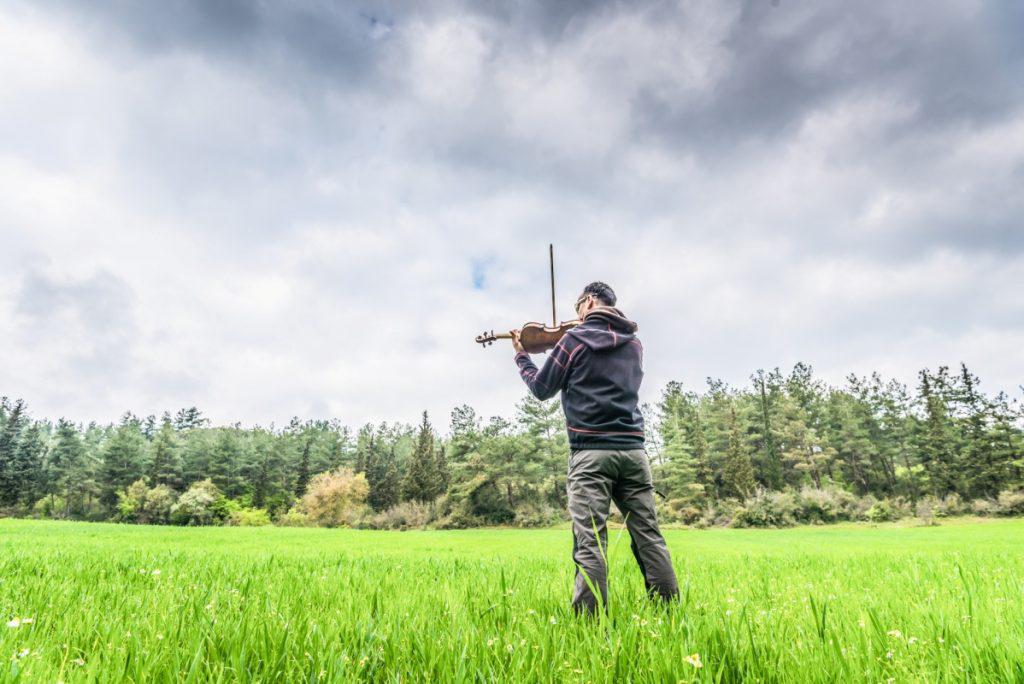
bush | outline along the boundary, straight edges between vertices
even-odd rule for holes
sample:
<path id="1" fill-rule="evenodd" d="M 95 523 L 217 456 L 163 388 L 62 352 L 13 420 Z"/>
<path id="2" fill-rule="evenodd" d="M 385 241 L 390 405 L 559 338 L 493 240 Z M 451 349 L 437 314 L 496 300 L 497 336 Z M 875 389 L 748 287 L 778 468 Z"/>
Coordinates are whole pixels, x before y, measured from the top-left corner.
<path id="1" fill-rule="evenodd" d="M 438 502 L 423 502 L 409 501 L 400 503 L 386 510 L 365 518 L 362 526 L 374 529 L 396 529 L 400 530 L 420 528 L 424 528 L 438 518 Z"/>
<path id="2" fill-rule="evenodd" d="M 166 485 L 158 485 L 148 491 L 143 505 L 141 522 L 164 524 L 169 522 L 172 509 L 177 497 L 177 493 Z"/>
<path id="3" fill-rule="evenodd" d="M 115 519 L 124 522 L 135 522 L 145 524 L 163 524 L 169 521 L 171 510 L 175 502 L 176 493 L 165 485 L 159 485 L 150 489 L 142 478 L 134 482 L 124 490 L 117 492 L 118 500 Z"/>
<path id="4" fill-rule="evenodd" d="M 999 506 L 998 502 L 991 499 L 976 499 L 971 502 L 971 512 L 976 515 L 983 516 L 988 516 L 997 515 L 999 511 Z"/>
<path id="5" fill-rule="evenodd" d="M 311 481 L 301 501 L 302 510 L 308 515 L 310 520 L 319 525 L 331 527 L 340 526 L 352 526 L 367 512 L 366 499 L 369 492 L 369 486 L 363 473 L 355 473 L 349 468 L 340 468 L 335 471 L 317 474 Z"/>
<path id="6" fill-rule="evenodd" d="M 741 507 L 737 509 L 730 523 L 730 527 L 785 527 L 795 525 L 794 515 L 798 508 L 796 498 L 792 493 L 760 490 L 752 497 L 747 499 Z"/>
<path id="7" fill-rule="evenodd" d="M 183 525 L 208 525 L 222 519 L 222 510 L 225 505 L 224 498 L 217 487 L 208 478 L 194 484 L 180 496 L 177 502 L 171 507 L 170 514 L 172 522 Z"/>
<path id="8" fill-rule="evenodd" d="M 867 511 L 867 519 L 874 523 L 894 521 L 900 518 L 900 513 L 899 509 L 895 507 L 887 500 L 881 500 L 874 503 Z"/>
<path id="9" fill-rule="evenodd" d="M 289 527 L 307 527 L 316 525 L 309 519 L 309 516 L 297 506 L 294 506 L 285 512 L 278 515 L 274 522 L 275 525 Z"/>
<path id="10" fill-rule="evenodd" d="M 1005 516 L 1018 515 L 1024 515 L 1024 490 L 1003 490 L 998 497 L 998 513 Z"/>
<path id="11" fill-rule="evenodd" d="M 863 517 L 863 513 L 870 504 L 862 505 L 861 501 L 853 494 L 847 491 L 833 487 L 816 488 L 804 486 L 797 496 L 797 503 L 798 509 L 796 514 L 798 522 L 813 523 L 829 523 L 855 520 Z"/>
<path id="12" fill-rule="evenodd" d="M 256 527 L 270 525 L 270 518 L 268 512 L 262 508 L 240 507 L 229 514 L 225 522 L 231 526 Z"/>
<path id="13" fill-rule="evenodd" d="M 544 504 L 532 504 L 521 506 L 516 510 L 514 524 L 519 527 L 543 527 L 553 525 L 566 519 L 565 514 L 560 510 Z"/>
<path id="14" fill-rule="evenodd" d="M 47 518 L 63 518 L 66 505 L 65 498 L 58 496 L 47 496 L 40 499 L 33 505 L 32 510 L 35 516 Z"/>

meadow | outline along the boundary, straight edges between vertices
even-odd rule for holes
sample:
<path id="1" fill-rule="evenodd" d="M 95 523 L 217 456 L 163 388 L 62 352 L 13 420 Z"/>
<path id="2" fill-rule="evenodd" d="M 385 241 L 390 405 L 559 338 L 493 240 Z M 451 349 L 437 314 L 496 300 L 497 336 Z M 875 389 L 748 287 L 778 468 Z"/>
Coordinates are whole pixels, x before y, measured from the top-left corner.
<path id="1" fill-rule="evenodd" d="M 668 610 L 646 601 L 625 533 L 612 529 L 609 542 L 611 598 L 607 617 L 595 621 L 574 618 L 567 609 L 572 572 L 568 529 L 385 532 L 294 528 L 190 528 L 0 519 L 0 681 L 50 682 L 107 681 L 159 682 L 512 681 L 602 682 L 753 681 L 989 682 L 1024 681 L 1024 520 L 948 521 L 934 528 L 854 525 L 773 530 L 668 530 L 666 534 L 683 589 L 680 603 Z"/>

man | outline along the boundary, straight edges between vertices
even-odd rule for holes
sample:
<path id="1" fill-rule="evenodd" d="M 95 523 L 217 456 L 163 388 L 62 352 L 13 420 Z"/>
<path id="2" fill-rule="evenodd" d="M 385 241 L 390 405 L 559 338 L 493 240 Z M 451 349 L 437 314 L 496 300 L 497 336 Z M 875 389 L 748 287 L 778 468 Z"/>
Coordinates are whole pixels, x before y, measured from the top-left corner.
<path id="1" fill-rule="evenodd" d="M 652 478 L 644 446 L 644 425 L 638 406 L 638 392 L 642 378 L 642 346 L 634 334 L 638 327 L 615 308 L 616 295 L 608 285 L 598 281 L 587 285 L 575 306 L 582 323 L 565 335 L 552 351 L 539 371 L 519 342 L 519 330 L 512 331 L 516 362 L 527 386 L 537 399 L 548 399 L 560 391 L 570 446 L 567 482 L 568 504 L 573 526 L 573 556 L 577 569 L 571 607 L 577 612 L 594 613 L 599 603 L 591 587 L 598 589 L 601 604 L 607 606 L 606 525 L 611 500 L 623 514 L 631 539 L 631 548 L 645 580 L 648 596 L 669 600 L 679 595 L 677 582 L 668 551 L 657 522 Z"/>

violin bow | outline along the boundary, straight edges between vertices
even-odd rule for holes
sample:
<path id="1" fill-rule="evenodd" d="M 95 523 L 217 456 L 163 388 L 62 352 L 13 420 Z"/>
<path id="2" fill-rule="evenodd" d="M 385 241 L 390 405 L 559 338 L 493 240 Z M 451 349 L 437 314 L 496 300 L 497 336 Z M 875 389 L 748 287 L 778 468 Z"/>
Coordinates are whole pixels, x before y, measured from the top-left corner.
<path id="1" fill-rule="evenodd" d="M 558 321 L 556 313 L 555 282 L 553 248 L 553 243 L 549 243 L 550 276 L 551 286 L 552 321 L 552 327 L 558 328 Z"/>

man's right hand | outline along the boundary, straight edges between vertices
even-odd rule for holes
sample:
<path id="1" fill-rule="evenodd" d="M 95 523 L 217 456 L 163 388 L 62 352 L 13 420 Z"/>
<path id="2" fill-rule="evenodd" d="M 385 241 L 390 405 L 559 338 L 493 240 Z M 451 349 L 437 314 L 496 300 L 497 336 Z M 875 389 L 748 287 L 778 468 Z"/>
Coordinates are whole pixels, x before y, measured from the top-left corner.
<path id="1" fill-rule="evenodd" d="M 525 351 L 520 340 L 520 330 L 518 329 L 509 331 L 512 336 L 512 344 L 514 349 L 518 354 Z"/>

